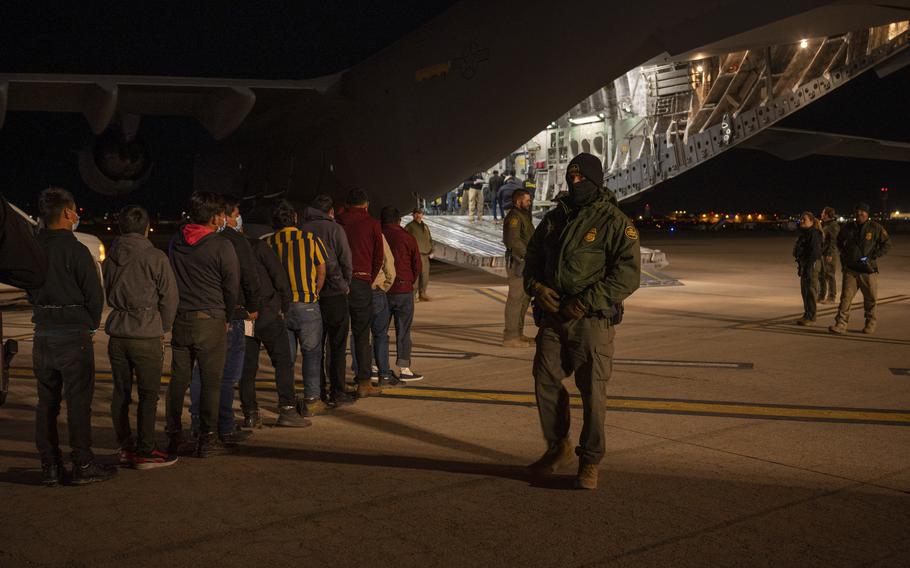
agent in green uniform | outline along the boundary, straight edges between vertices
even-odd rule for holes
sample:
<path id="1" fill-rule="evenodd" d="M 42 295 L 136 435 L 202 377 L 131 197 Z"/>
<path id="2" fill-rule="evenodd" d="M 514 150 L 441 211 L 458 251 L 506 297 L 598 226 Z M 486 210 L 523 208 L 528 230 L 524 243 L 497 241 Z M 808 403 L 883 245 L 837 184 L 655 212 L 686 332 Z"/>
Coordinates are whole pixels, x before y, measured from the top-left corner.
<path id="1" fill-rule="evenodd" d="M 525 336 L 523 332 L 526 313 L 530 303 L 530 298 L 524 288 L 523 273 L 528 244 L 534 231 L 531 215 L 532 200 L 529 191 L 519 188 L 512 195 L 513 206 L 504 220 L 503 229 L 503 242 L 506 247 L 507 274 L 509 289 L 505 310 L 505 326 L 503 340 L 503 347 L 532 347 L 534 340 Z"/>
<path id="2" fill-rule="evenodd" d="M 583 152 L 570 161 L 566 176 L 568 193 L 556 199 L 558 205 L 543 218 L 528 244 L 524 273 L 525 291 L 534 298 L 535 320 L 539 327 L 533 370 L 540 421 L 548 449 L 541 459 L 528 467 L 534 476 L 550 475 L 572 461 L 572 446 L 569 440 L 569 395 L 561 382 L 572 374 L 583 401 L 584 423 L 576 453 L 579 457 L 579 468 L 575 483 L 576 488 L 593 489 L 597 487 L 598 465 L 604 454 L 604 425 L 607 382 L 611 375 L 615 327 L 622 319 L 623 301 L 640 286 L 640 262 L 639 235 L 629 218 L 622 213 L 613 194 L 602 186 L 603 172 L 600 159 Z"/>
<path id="3" fill-rule="evenodd" d="M 821 213 L 821 221 L 823 237 L 823 249 L 822 253 L 820 283 L 818 298 L 818 303 L 827 304 L 835 303 L 837 294 L 836 277 L 838 260 L 837 253 L 837 237 L 840 229 L 835 210 L 831 206 L 826 206 Z"/>
<path id="4" fill-rule="evenodd" d="M 869 204 L 858 203 L 855 212 L 855 222 L 844 224 L 837 237 L 837 246 L 840 253 L 843 275 L 840 302 L 834 325 L 828 328 L 831 333 L 846 334 L 851 304 L 858 290 L 862 292 L 865 320 L 863 333 L 870 334 L 874 333 L 876 326 L 876 307 L 878 287 L 878 270 L 877 259 L 885 255 L 891 248 L 889 235 L 881 225 L 869 218 Z"/>
<path id="5" fill-rule="evenodd" d="M 434 245 L 430 230 L 424 221 L 424 211 L 420 208 L 415 208 L 412 213 L 414 219 L 403 228 L 416 239 L 422 264 L 416 287 L 418 294 L 417 300 L 425 302 L 432 300 L 427 294 L 430 272 L 430 261 L 433 257 L 433 249 Z"/>

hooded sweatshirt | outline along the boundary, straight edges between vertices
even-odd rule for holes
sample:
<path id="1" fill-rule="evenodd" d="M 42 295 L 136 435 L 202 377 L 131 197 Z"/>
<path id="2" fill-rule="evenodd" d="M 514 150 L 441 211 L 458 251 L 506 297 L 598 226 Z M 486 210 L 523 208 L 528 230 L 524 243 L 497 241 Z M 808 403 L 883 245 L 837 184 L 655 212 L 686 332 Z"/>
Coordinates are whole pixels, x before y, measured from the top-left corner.
<path id="1" fill-rule="evenodd" d="M 85 331 L 98 329 L 105 300 L 99 272 L 90 251 L 75 236 L 72 231 L 64 229 L 42 229 L 36 238 L 48 261 L 47 275 L 43 285 L 37 288 L 27 289 L 29 300 L 33 305 L 33 319 L 37 334 L 47 331 Z"/>
<path id="2" fill-rule="evenodd" d="M 230 317 L 231 320 L 240 320 L 247 319 L 249 313 L 259 312 L 261 304 L 261 285 L 258 271 L 254 269 L 256 262 L 248 239 L 235 229 L 227 227 L 219 234 L 231 242 L 236 253 L 240 268 L 240 297 L 238 303 Z"/>
<path id="3" fill-rule="evenodd" d="M 211 228 L 195 224 L 186 224 L 179 229 L 171 243 L 170 250 L 170 261 L 176 277 L 179 294 L 178 314 L 197 311 L 203 311 L 214 318 L 226 319 L 239 300 L 239 263 L 233 246 L 227 239 L 214 232 Z"/>
<path id="4" fill-rule="evenodd" d="M 320 293 L 320 297 L 326 297 L 346 295 L 349 290 L 353 271 L 351 250 L 345 230 L 331 217 L 327 213 L 312 207 L 307 207 L 304 213 L 304 221 L 300 226 L 301 230 L 311 232 L 321 239 L 327 250 L 326 276 L 324 285 Z"/>
<path id="5" fill-rule="evenodd" d="M 413 293 L 413 285 L 421 271 L 422 263 L 416 240 L 396 222 L 382 225 L 382 230 L 394 257 L 395 273 L 394 283 L 386 292 L 390 294 Z"/>
<path id="6" fill-rule="evenodd" d="M 104 280 L 108 304 L 112 309 L 106 321 L 105 330 L 108 336 L 139 339 L 157 338 L 170 331 L 175 317 L 179 298 L 175 276 L 166 255 L 158 249 L 143 235 L 127 233 L 114 240 L 111 251 L 103 265 Z"/>

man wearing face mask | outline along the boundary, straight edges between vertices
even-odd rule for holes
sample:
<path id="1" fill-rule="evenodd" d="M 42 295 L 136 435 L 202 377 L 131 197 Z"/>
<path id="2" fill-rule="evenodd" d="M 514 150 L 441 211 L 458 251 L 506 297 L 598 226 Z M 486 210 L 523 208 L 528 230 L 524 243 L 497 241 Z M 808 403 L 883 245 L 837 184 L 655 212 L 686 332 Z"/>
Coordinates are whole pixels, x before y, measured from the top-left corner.
<path id="1" fill-rule="evenodd" d="M 73 464 L 72 483 L 78 485 L 111 479 L 116 471 L 95 461 L 92 450 L 91 413 L 95 375 L 93 337 L 100 324 L 104 298 L 100 277 L 90 251 L 72 235 L 79 223 L 73 196 L 62 188 L 47 188 L 39 196 L 39 207 L 44 225 L 36 238 L 48 261 L 46 280 L 41 287 L 28 289 L 28 297 L 33 306 L 34 337 L 33 366 L 37 384 L 38 400 L 36 407 L 36 441 L 42 463 L 42 483 L 51 487 L 69 480 L 62 460 L 57 429 L 57 419 L 64 396 L 67 407 L 68 438 Z"/>
<path id="2" fill-rule="evenodd" d="M 575 454 L 580 458 L 575 488 L 596 489 L 599 465 L 604 453 L 604 424 L 606 400 L 606 384 L 611 375 L 615 327 L 622 319 L 623 301 L 640 286 L 640 253 L 637 231 L 628 217 L 622 213 L 613 194 L 602 186 L 603 172 L 600 160 L 591 154 L 581 153 L 570 162 L 566 176 L 568 192 L 556 198 L 557 206 L 544 217 L 528 243 L 523 276 L 525 289 L 534 300 L 535 323 L 539 325 L 533 369 L 538 410 L 547 450 L 539 460 L 529 466 L 529 472 L 536 477 L 551 475 L 572 461 L 572 446 L 569 440 L 569 395 L 561 381 L 573 374 L 583 402 L 584 424 Z"/>
<path id="3" fill-rule="evenodd" d="M 243 223 L 239 208 L 239 200 L 233 195 L 223 194 L 225 219 L 219 231 L 219 235 L 227 239 L 233 246 L 240 268 L 240 293 L 237 306 L 228 311 L 229 327 L 227 333 L 227 350 L 221 385 L 218 432 L 221 440 L 226 446 L 232 447 L 249 435 L 248 431 L 237 430 L 233 413 L 234 388 L 240 379 L 243 367 L 245 347 L 245 320 L 257 320 L 261 302 L 261 286 L 258 271 L 252 268 L 257 265 L 251 245 L 243 235 Z M 195 432 L 199 422 L 199 404 L 201 384 L 198 366 L 194 370 L 190 389 L 191 395 L 191 414 Z"/>

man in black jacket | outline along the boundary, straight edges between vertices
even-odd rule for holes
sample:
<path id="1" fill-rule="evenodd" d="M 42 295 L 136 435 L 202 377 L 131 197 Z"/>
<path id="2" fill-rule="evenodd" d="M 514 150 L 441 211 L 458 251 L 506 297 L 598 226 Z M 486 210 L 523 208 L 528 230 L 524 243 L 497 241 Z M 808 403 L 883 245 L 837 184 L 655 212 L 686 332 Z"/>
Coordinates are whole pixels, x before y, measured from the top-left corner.
<path id="1" fill-rule="evenodd" d="M 63 391 L 66 397 L 69 438 L 73 466 L 72 483 L 79 485 L 110 479 L 117 471 L 96 462 L 92 451 L 91 418 L 95 368 L 94 363 L 93 336 L 100 324 L 104 298 L 99 272 L 90 251 L 72 234 L 80 222 L 73 196 L 62 188 L 47 188 L 39 197 L 39 208 L 46 227 L 38 234 L 38 242 L 48 261 L 48 272 L 43 286 L 28 289 L 29 300 L 33 305 L 33 321 L 35 325 L 33 356 L 34 373 L 37 379 L 38 401 L 36 409 L 36 441 L 42 463 L 42 482 L 49 487 L 65 481 L 67 476 L 62 461 L 57 426 Z"/>
<path id="2" fill-rule="evenodd" d="M 260 346 L 265 345 L 275 371 L 275 379 L 279 401 L 279 413 L 278 426 L 295 427 L 309 427 L 312 422 L 298 415 L 290 346 L 284 321 L 292 297 L 288 277 L 275 253 L 261 237 L 272 232 L 269 228 L 255 224 L 246 226 L 245 233 L 250 242 L 261 286 L 261 306 L 252 337 L 247 336 L 240 385 L 241 406 L 244 417 L 244 426 L 248 428 L 262 428 L 262 421 L 256 398 L 255 381 L 259 366 Z"/>
<path id="3" fill-rule="evenodd" d="M 232 244 L 240 266 L 240 294 L 237 305 L 228 311 L 227 350 L 221 384 L 218 429 L 219 438 L 226 446 L 234 446 L 249 433 L 238 432 L 236 426 L 233 413 L 234 388 L 241 378 L 244 361 L 245 339 L 245 320 L 256 321 L 260 307 L 260 283 L 258 271 L 252 269 L 255 265 L 255 260 L 248 240 L 242 235 L 243 225 L 239 209 L 239 200 L 232 195 L 222 195 L 224 206 L 225 224 L 219 231 L 219 235 L 226 238 Z M 200 381 L 198 367 L 194 371 L 190 388 L 191 396 L 191 413 L 194 429 L 198 426 Z"/>
<path id="4" fill-rule="evenodd" d="M 175 273 L 180 298 L 172 336 L 172 378 L 168 386 L 166 410 L 170 453 L 175 453 L 180 445 L 182 433 L 182 416 L 185 393 L 190 383 L 194 363 L 199 365 L 201 380 L 199 434 L 193 454 L 201 458 L 224 450 L 216 434 L 219 413 L 220 385 L 225 363 L 227 322 L 239 302 L 239 264 L 234 248 L 228 240 L 215 233 L 226 225 L 223 200 L 220 196 L 211 192 L 195 192 L 191 197 L 189 207 L 190 222 L 180 227 L 170 246 L 170 260 Z"/>

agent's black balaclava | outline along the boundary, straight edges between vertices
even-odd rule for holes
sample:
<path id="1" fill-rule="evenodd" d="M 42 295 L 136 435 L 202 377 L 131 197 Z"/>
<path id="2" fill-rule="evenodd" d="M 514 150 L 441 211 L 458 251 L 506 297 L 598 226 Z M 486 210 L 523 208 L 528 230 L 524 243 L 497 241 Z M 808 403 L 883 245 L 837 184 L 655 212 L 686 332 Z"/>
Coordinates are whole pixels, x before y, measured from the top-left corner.
<path id="1" fill-rule="evenodd" d="M 566 179 L 570 203 L 576 207 L 582 207 L 591 203 L 601 194 L 603 179 L 603 169 L 600 160 L 596 157 L 588 153 L 581 153 L 574 157 L 567 168 Z M 575 185 L 571 180 L 574 173 L 580 174 L 586 178 Z"/>

